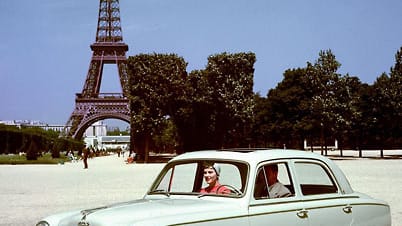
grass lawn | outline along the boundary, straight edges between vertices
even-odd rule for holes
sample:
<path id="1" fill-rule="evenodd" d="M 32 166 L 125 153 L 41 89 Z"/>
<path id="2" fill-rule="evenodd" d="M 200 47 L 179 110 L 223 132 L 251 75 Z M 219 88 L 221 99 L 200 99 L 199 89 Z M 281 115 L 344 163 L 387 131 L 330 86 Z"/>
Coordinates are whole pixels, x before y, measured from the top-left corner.
<path id="1" fill-rule="evenodd" d="M 69 160 L 66 156 L 62 156 L 59 158 L 53 158 L 52 159 L 51 154 L 45 154 L 44 156 L 40 157 L 39 156 L 37 160 L 28 160 L 27 161 L 26 156 L 12 155 L 0 155 L 0 164 L 7 164 L 11 165 L 24 164 L 56 164 L 63 163 L 69 161 Z"/>

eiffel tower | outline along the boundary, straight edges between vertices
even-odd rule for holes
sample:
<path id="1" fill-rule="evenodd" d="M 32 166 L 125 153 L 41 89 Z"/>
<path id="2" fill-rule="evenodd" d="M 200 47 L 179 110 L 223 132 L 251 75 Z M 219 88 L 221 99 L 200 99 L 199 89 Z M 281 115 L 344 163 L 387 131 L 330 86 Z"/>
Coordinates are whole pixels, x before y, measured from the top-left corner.
<path id="1" fill-rule="evenodd" d="M 72 137 L 76 139 L 81 139 L 86 129 L 95 122 L 101 120 L 109 118 L 119 119 L 130 123 L 129 102 L 127 95 L 127 86 L 128 80 L 126 51 L 128 51 L 128 46 L 123 41 L 120 17 L 119 0 L 100 0 L 98 21 L 96 37 L 96 42 L 89 46 L 93 52 L 84 86 L 82 92 L 76 94 L 75 103 L 75 107 L 67 123 L 64 131 L 66 136 Z M 117 64 L 120 82 L 122 89 L 122 93 L 100 93 L 101 82 L 104 64 Z"/>

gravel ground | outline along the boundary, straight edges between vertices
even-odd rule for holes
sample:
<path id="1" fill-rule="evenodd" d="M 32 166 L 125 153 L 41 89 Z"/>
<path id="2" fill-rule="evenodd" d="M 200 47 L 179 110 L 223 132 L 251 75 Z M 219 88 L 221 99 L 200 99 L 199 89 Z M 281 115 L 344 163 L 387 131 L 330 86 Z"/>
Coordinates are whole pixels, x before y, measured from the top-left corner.
<path id="1" fill-rule="evenodd" d="M 69 163 L 62 165 L 0 165 L 0 225 L 14 225 L 18 226 L 33 225 L 44 216 L 68 210 L 87 208 L 141 198 L 164 164 L 125 164 L 123 159 L 116 156 L 89 159 L 89 169 L 83 169 L 83 162 Z M 376 159 L 376 153 L 371 153 L 371 158 L 338 158 L 334 161 L 341 167 L 349 179 L 352 187 L 356 190 L 387 201 L 391 206 L 393 226 L 402 226 L 402 186 L 402 159 Z M 353 156 L 356 152 L 350 152 L 348 156 Z M 332 152 L 328 154 L 336 154 Z"/>

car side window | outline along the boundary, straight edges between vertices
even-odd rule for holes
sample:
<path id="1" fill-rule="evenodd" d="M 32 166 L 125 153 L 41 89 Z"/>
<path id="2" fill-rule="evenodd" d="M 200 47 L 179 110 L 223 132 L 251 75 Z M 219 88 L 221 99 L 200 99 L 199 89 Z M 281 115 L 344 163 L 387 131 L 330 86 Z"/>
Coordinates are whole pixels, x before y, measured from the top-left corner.
<path id="1" fill-rule="evenodd" d="M 293 196 L 294 190 L 289 172 L 288 167 L 286 163 L 272 163 L 270 164 L 266 164 L 260 167 L 259 167 L 255 181 L 254 194 L 254 199 L 279 198 Z"/>
<path id="2" fill-rule="evenodd" d="M 308 162 L 296 162 L 295 167 L 296 173 L 301 190 L 303 195 L 315 195 L 322 194 L 337 193 L 338 191 L 337 187 L 334 181 L 326 169 L 321 165 L 316 163 Z"/>

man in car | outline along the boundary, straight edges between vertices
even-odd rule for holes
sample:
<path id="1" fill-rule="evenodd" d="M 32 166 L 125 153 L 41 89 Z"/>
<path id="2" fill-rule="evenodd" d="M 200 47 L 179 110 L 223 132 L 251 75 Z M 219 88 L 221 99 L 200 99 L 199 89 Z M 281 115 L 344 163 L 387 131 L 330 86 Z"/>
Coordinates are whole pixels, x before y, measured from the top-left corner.
<path id="1" fill-rule="evenodd" d="M 279 181 L 277 177 L 278 175 L 278 168 L 277 164 L 270 164 L 264 166 L 260 168 L 256 181 L 254 196 L 256 199 L 260 199 L 265 197 L 274 198 L 286 197 L 291 196 L 291 194 L 290 190 Z"/>

